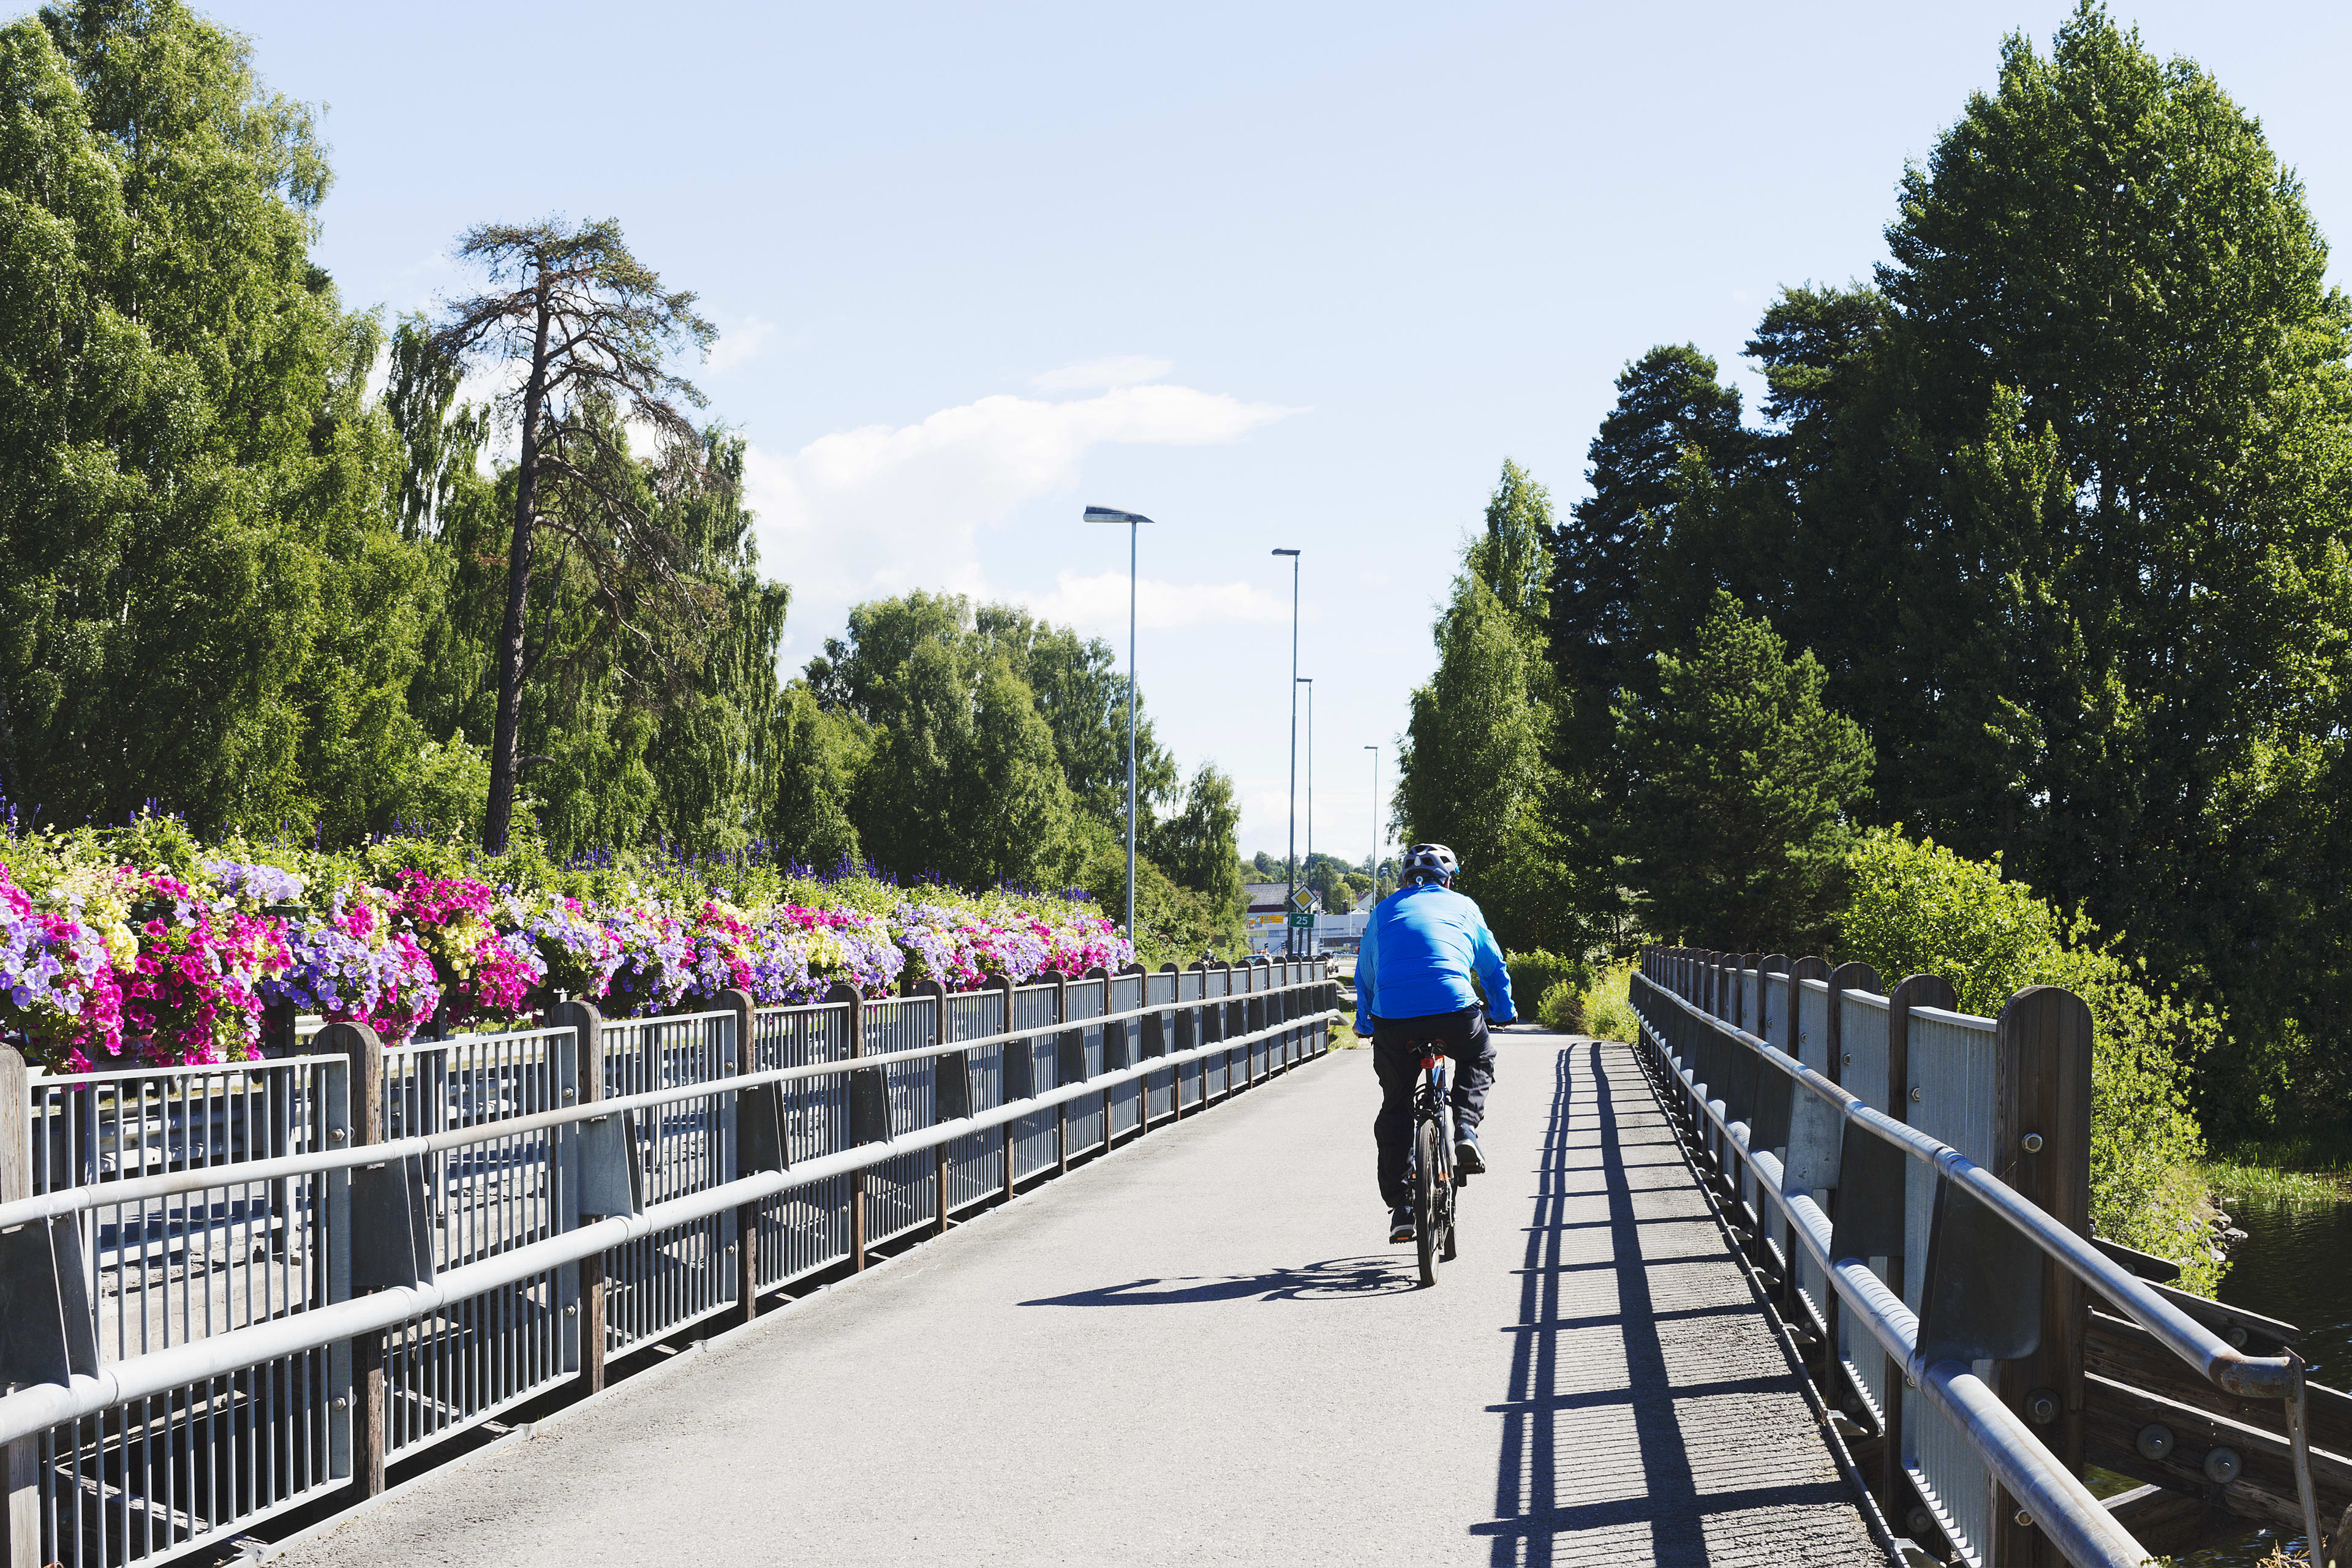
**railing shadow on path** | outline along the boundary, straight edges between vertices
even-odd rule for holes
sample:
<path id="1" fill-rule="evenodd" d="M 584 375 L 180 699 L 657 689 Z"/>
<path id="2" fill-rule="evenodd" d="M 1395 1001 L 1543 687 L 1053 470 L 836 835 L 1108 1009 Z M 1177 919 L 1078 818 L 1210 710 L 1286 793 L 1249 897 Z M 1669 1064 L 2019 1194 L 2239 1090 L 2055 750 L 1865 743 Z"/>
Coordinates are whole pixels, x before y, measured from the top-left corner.
<path id="1" fill-rule="evenodd" d="M 1755 1487 L 1702 1492 L 1676 1402 L 1778 1388 L 1787 1378 L 1675 1380 L 1661 1323 L 1754 1311 L 1752 1291 L 1737 1302 L 1660 1306 L 1653 1277 L 1663 1270 L 1727 1260 L 1718 1247 L 1691 1257 L 1643 1255 L 1643 1226 L 1706 1219 L 1703 1206 L 1670 1221 L 1636 1215 L 1634 1171 L 1685 1163 L 1662 1117 L 1654 1127 L 1629 1126 L 1617 1108 L 1600 1043 L 1560 1051 L 1523 1269 L 1508 1395 L 1492 1409 L 1504 1416 L 1493 1519 L 1470 1529 L 1492 1539 L 1491 1563 L 1513 1568 L 1646 1562 L 1666 1568 L 1705 1568 L 1710 1560 L 1706 1525 L 1710 1515 L 1788 1505 L 1852 1500 L 1843 1483 Z M 1614 1310 L 1563 1317 L 1562 1286 L 1596 1273 L 1613 1276 Z M 1589 1260 L 1573 1257 L 1580 1233 L 1607 1227 L 1611 1256 Z M 1741 1434 L 1715 1432 L 1716 1444 L 1739 1444 Z M 1579 1482 L 1589 1484 L 1592 1500 L 1578 1501 Z M 1614 1328 L 1616 1345 L 1593 1336 Z"/>
<path id="2" fill-rule="evenodd" d="M 1152 1278 L 1024 1301 L 1019 1305 L 1035 1307 L 1135 1307 L 1197 1304 L 1258 1298 L 1267 1301 L 1342 1300 L 1405 1293 L 1421 1288 L 1412 1269 L 1382 1257 L 1368 1256 L 1328 1260 L 1253 1275 Z"/>

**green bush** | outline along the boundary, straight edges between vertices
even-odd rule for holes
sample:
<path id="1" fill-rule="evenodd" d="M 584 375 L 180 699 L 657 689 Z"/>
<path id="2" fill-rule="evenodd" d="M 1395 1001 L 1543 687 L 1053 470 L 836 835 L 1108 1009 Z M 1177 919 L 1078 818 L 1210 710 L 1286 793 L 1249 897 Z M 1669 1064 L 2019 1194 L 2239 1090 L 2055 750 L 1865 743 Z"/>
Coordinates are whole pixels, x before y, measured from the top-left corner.
<path id="1" fill-rule="evenodd" d="M 2184 1289 L 2210 1294 L 2223 1272 L 2209 1244 L 2211 1203 L 2198 1172 L 2205 1143 L 2185 1097 L 2192 1061 L 2221 1038 L 2222 1022 L 2210 1009 L 2184 1005 L 2080 915 L 2069 919 L 2021 883 L 2003 879 L 1999 862 L 1972 861 L 1932 842 L 1906 840 L 1898 828 L 1870 830 L 1850 856 L 1851 892 L 1839 921 L 1842 956 L 1871 963 L 1888 982 L 1913 973 L 1938 973 L 1953 981 L 1962 1010 L 1991 1016 L 2020 989 L 2033 984 L 2063 985 L 2084 999 L 2093 1018 L 2092 1219 L 2098 1235 L 2179 1263 Z"/>
<path id="2" fill-rule="evenodd" d="M 1592 976 L 1589 966 L 1581 958 L 1564 956 L 1540 948 L 1506 956 L 1514 1001 L 1521 1016 L 1540 1017 L 1544 1001 L 1555 986 L 1564 984 L 1580 992 L 1591 984 Z"/>
<path id="3" fill-rule="evenodd" d="M 1627 962 L 1608 965 L 1584 996 L 1585 1030 L 1599 1039 L 1633 1044 L 1640 1038 L 1638 1017 L 1630 1005 L 1629 991 L 1633 964 Z"/>
<path id="4" fill-rule="evenodd" d="M 1585 1024 L 1585 998 L 1583 989 L 1573 982 L 1565 979 L 1553 982 L 1541 994 L 1534 1014 L 1546 1027 L 1563 1034 L 1583 1034 Z"/>

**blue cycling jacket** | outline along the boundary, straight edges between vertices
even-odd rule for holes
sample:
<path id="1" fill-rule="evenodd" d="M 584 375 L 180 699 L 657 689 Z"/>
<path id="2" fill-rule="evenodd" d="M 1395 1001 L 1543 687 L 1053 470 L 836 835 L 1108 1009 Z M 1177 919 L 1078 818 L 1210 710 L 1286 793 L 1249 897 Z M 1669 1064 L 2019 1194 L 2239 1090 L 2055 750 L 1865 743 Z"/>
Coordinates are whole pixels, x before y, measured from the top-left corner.
<path id="1" fill-rule="evenodd" d="M 1490 1020 L 1500 1024 L 1515 1020 L 1516 1010 L 1502 954 L 1475 900 L 1435 883 L 1410 885 L 1382 900 L 1373 911 L 1361 942 L 1356 973 L 1358 1034 L 1370 1035 L 1375 1018 L 1407 1019 L 1462 1011 L 1478 1002 L 1470 979 L 1474 968 L 1485 986 Z"/>

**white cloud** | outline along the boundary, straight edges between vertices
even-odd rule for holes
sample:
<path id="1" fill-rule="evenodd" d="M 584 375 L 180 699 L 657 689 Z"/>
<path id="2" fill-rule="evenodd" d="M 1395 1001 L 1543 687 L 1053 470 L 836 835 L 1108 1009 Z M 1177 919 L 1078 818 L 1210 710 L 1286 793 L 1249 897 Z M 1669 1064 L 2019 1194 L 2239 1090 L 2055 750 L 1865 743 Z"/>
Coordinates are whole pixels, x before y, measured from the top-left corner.
<path id="1" fill-rule="evenodd" d="M 1162 631 L 1220 624 L 1287 624 L 1292 611 L 1287 598 L 1245 582 L 1217 584 L 1178 584 L 1140 578 L 1136 584 L 1136 621 L 1143 630 Z M 1028 606 L 1044 618 L 1092 632 L 1123 631 L 1128 625 L 1129 596 L 1127 574 L 1115 571 L 1087 576 L 1066 571 L 1059 573 L 1052 594 L 1027 598 Z"/>
<path id="2" fill-rule="evenodd" d="M 1087 453 L 1100 445 L 1213 445 L 1232 442 L 1295 411 L 1177 385 L 1112 389 L 1092 397 L 1054 402 L 1001 394 L 940 411 L 914 425 L 867 426 L 824 436 L 786 457 L 753 446 L 747 455 L 746 490 L 757 513 L 763 568 L 795 587 L 792 643 L 826 634 L 852 602 L 917 588 L 985 594 L 979 534 L 1031 501 L 1076 489 Z"/>
<path id="3" fill-rule="evenodd" d="M 1172 361 L 1144 355 L 1113 355 L 1068 365 L 1034 376 L 1032 384 L 1042 391 L 1068 391 L 1112 389 L 1160 381 L 1174 370 Z"/>
<path id="4" fill-rule="evenodd" d="M 706 362 L 706 369 L 712 374 L 722 374 L 758 356 L 775 330 L 773 323 L 756 316 L 747 316 L 739 323 L 726 331 L 709 349 Z"/>

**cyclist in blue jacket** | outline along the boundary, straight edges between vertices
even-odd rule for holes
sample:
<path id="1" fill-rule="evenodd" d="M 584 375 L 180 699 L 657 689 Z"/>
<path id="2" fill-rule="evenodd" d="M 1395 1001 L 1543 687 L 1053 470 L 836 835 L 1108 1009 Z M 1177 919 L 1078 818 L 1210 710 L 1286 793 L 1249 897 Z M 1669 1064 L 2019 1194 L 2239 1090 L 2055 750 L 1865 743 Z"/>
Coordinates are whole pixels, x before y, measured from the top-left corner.
<path id="1" fill-rule="evenodd" d="M 1384 1096 L 1375 1125 L 1380 1193 L 1391 1210 L 1391 1241 L 1412 1241 L 1416 1230 L 1406 1178 L 1419 1061 L 1432 1046 L 1457 1064 L 1450 1093 L 1457 1137 L 1456 1167 L 1467 1174 L 1485 1171 L 1476 1134 L 1497 1061 L 1484 1008 L 1470 980 L 1474 971 L 1483 984 L 1497 1026 L 1515 1022 L 1516 1010 L 1502 954 L 1476 903 L 1449 887 L 1459 868 L 1453 851 L 1441 844 L 1415 844 L 1401 866 L 1402 887 L 1375 909 L 1361 942 L 1356 972 L 1357 1034 L 1373 1039 L 1373 1064 Z"/>

